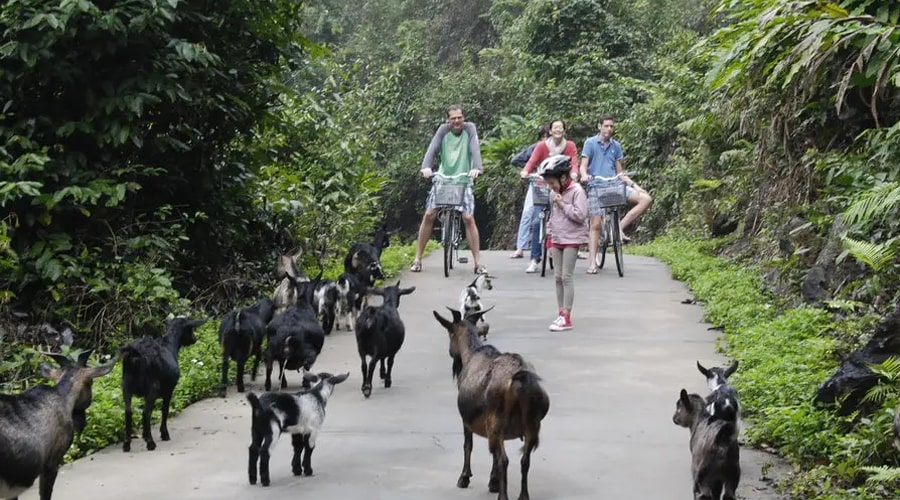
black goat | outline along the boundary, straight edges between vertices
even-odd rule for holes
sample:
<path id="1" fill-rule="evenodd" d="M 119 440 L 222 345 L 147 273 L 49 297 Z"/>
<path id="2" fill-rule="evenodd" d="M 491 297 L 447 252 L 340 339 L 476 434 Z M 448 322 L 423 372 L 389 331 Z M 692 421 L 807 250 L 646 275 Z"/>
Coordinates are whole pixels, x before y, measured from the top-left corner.
<path id="1" fill-rule="evenodd" d="M 472 474 L 470 463 L 474 433 L 487 438 L 493 461 L 488 487 L 490 492 L 498 493 L 498 500 L 508 499 L 507 472 L 509 462 L 504 445 L 505 440 L 521 438 L 524 442 L 521 461 L 521 483 L 520 500 L 529 500 L 528 481 L 531 454 L 538 447 L 541 422 L 550 410 L 549 398 L 532 366 L 517 353 L 501 353 L 491 345 L 482 343 L 477 334 L 474 324 L 487 310 L 475 314 L 469 318 L 463 318 L 460 312 L 452 309 L 453 321 L 448 321 L 434 310 L 434 316 L 449 334 L 449 352 L 453 362 L 453 373 L 458 385 L 457 405 L 464 427 L 464 466 L 457 483 L 458 488 L 468 488 Z"/>
<path id="2" fill-rule="evenodd" d="M 295 393 L 266 393 L 258 397 L 252 392 L 246 395 L 252 409 L 251 442 L 249 449 L 248 475 L 250 484 L 257 484 L 257 465 L 262 486 L 270 486 L 269 464 L 271 448 L 282 433 L 292 433 L 293 456 L 292 463 L 292 471 L 294 475 L 312 476 L 311 455 L 316 445 L 317 435 L 324 423 L 326 404 L 333 391 L 335 386 L 348 378 L 349 373 L 335 376 L 328 373 L 304 374 L 305 382 L 315 381 L 315 387 Z"/>
<path id="3" fill-rule="evenodd" d="M 355 329 L 358 352 L 360 357 L 363 380 L 361 391 L 366 398 L 370 397 L 372 389 L 372 381 L 376 363 L 380 362 L 379 374 L 384 383 L 384 388 L 390 388 L 392 383 L 392 370 L 395 356 L 402 346 L 405 336 L 405 326 L 399 314 L 398 309 L 401 296 L 413 293 L 417 287 L 399 288 L 399 280 L 395 286 L 387 286 L 382 289 L 372 288 L 367 292 L 383 296 L 383 303 L 379 306 L 367 306 L 361 313 L 356 322 Z M 387 367 L 385 370 L 385 360 L 387 360 Z M 367 362 L 367 356 L 372 359 Z"/>
<path id="4" fill-rule="evenodd" d="M 0 498 L 13 500 L 33 486 L 35 480 L 40 476 L 39 491 L 41 500 L 50 500 L 59 468 L 76 432 L 82 431 L 86 425 L 85 412 L 92 402 L 92 379 L 106 375 L 114 368 L 117 358 L 99 367 L 88 368 L 86 363 L 92 351 L 81 352 L 75 364 L 63 355 L 50 354 L 63 369 L 52 368 L 43 362 L 40 366 L 41 375 L 58 383 L 53 387 L 42 384 L 16 395 L 0 395 Z"/>
<path id="5" fill-rule="evenodd" d="M 673 418 L 674 424 L 691 429 L 690 449 L 692 456 L 692 470 L 694 500 L 735 500 L 741 473 L 740 469 L 739 448 L 737 437 L 737 423 L 729 421 L 711 419 L 706 407 L 707 403 L 704 398 L 697 394 L 689 394 L 682 388 Z"/>
<path id="6" fill-rule="evenodd" d="M 252 381 L 256 379 L 259 365 L 262 358 L 262 346 L 266 333 L 266 325 L 271 321 L 274 311 L 274 304 L 272 300 L 266 297 L 253 306 L 229 313 L 223 320 L 219 330 L 219 341 L 222 348 L 222 359 L 220 389 L 220 396 L 225 398 L 227 391 L 227 379 L 230 360 L 234 360 L 237 366 L 236 383 L 238 392 L 244 392 L 244 375 L 246 363 L 252 354 L 254 359 L 250 376 Z"/>
<path id="7" fill-rule="evenodd" d="M 391 231 L 387 231 L 385 225 L 381 224 L 377 229 L 374 235 L 372 243 L 357 242 L 352 244 L 345 258 L 344 265 L 344 271 L 347 273 L 357 273 L 364 269 L 369 269 L 373 283 L 367 283 L 368 287 L 374 285 L 374 279 L 384 279 L 383 273 L 380 262 L 380 257 L 384 248 L 389 246 L 390 236 L 395 232 Z"/>
<path id="8" fill-rule="evenodd" d="M 181 348 L 195 344 L 197 340 L 194 330 L 207 321 L 181 317 L 176 317 L 166 321 L 167 334 L 160 338 L 144 337 L 120 348 L 123 362 L 122 385 L 123 399 L 125 407 L 125 425 L 123 451 L 130 452 L 133 424 L 132 397 L 142 397 L 144 401 L 142 416 L 142 435 L 148 450 L 154 450 L 156 445 L 151 433 L 151 416 L 157 398 L 162 398 L 161 413 L 160 436 L 162 441 L 170 440 L 167 424 L 173 392 L 180 378 L 178 355 Z"/>
<path id="9" fill-rule="evenodd" d="M 288 387 L 284 374 L 284 370 L 309 370 L 315 362 L 324 344 L 324 332 L 316 317 L 316 313 L 312 306 L 312 298 L 315 282 L 297 284 L 301 295 L 296 304 L 290 306 L 282 313 L 274 317 L 267 327 L 268 344 L 264 354 L 266 365 L 265 391 L 271 390 L 271 375 L 275 360 L 279 363 L 280 388 Z"/>
<path id="10" fill-rule="evenodd" d="M 719 419 L 736 422 L 740 419 L 740 405 L 737 392 L 734 387 L 729 384 L 727 380 L 738 368 L 738 363 L 736 359 L 731 366 L 724 369 L 719 367 L 705 368 L 697 361 L 698 370 L 705 376 L 711 392 L 706 398 L 707 408 L 711 419 Z"/>

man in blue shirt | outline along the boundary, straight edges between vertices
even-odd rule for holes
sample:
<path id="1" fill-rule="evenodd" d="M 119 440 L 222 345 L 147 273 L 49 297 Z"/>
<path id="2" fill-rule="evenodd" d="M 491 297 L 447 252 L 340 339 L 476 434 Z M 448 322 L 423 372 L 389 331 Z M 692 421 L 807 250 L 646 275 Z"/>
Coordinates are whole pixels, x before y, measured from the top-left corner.
<path id="1" fill-rule="evenodd" d="M 583 146 L 580 169 L 582 179 L 587 182 L 596 176 L 605 177 L 611 177 L 624 172 L 622 164 L 623 154 L 621 143 L 612 138 L 615 127 L 615 118 L 610 115 L 604 115 L 598 122 L 598 134 L 587 139 Z M 624 229 L 634 222 L 634 220 L 647 210 L 652 203 L 652 197 L 627 176 L 623 174 L 620 178 L 626 183 L 626 196 L 628 203 L 632 206 L 620 223 L 621 236 L 623 241 L 630 240 L 624 234 Z M 589 248 L 590 265 L 587 274 L 597 274 L 597 255 L 602 222 L 602 212 L 594 213 L 592 208 L 591 217 Z"/>

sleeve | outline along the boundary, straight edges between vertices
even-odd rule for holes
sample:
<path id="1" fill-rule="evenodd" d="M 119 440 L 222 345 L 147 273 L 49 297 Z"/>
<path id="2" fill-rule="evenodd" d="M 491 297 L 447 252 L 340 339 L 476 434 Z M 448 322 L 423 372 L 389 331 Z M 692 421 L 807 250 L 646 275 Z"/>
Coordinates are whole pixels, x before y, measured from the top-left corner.
<path id="1" fill-rule="evenodd" d="M 536 146 L 536 143 L 530 146 L 522 151 L 512 159 L 512 163 L 518 167 L 524 168 L 528 161 L 532 155 Z"/>
<path id="2" fill-rule="evenodd" d="M 590 138 L 585 140 L 582 151 L 581 156 L 590 159 L 593 154 L 593 144 Z"/>
<path id="3" fill-rule="evenodd" d="M 540 162 L 547 158 L 549 151 L 545 143 L 542 141 L 536 145 L 534 150 L 525 167 L 524 166 L 525 170 L 529 173 L 533 173 L 536 169 Z"/>
<path id="4" fill-rule="evenodd" d="M 471 122 L 466 122 L 465 127 L 469 134 L 469 145 L 472 170 L 483 171 L 484 169 L 480 150 L 479 139 L 476 125 Z"/>
<path id="5" fill-rule="evenodd" d="M 421 170 L 430 169 L 434 168 L 434 162 L 441 145 L 442 140 L 449 130 L 449 125 L 445 123 L 440 126 L 435 133 L 430 143 L 421 165 Z"/>
<path id="6" fill-rule="evenodd" d="M 617 161 L 623 159 L 624 156 L 623 149 L 620 142 L 619 144 L 617 141 L 616 146 L 616 157 L 613 159 Z"/>
<path id="7" fill-rule="evenodd" d="M 586 194 L 580 186 L 576 186 L 576 191 L 573 197 L 573 202 L 570 204 L 563 204 L 563 211 L 566 217 L 578 223 L 582 223 L 588 218 L 588 206 Z"/>
<path id="8" fill-rule="evenodd" d="M 565 150 L 565 154 L 570 157 L 571 161 L 571 172 L 577 173 L 579 170 L 579 162 L 578 157 L 577 148 L 574 142 L 570 140 L 567 140 L 567 145 Z"/>

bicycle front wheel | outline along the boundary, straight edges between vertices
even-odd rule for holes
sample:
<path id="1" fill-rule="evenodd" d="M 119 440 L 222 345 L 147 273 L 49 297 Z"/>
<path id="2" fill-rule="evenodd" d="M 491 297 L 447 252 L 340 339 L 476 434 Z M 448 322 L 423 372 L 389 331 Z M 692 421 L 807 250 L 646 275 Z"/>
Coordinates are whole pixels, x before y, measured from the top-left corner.
<path id="1" fill-rule="evenodd" d="M 445 211 L 441 216 L 442 232 L 442 240 L 444 263 L 444 271 L 445 277 L 449 277 L 449 270 L 451 266 L 452 252 L 453 243 L 452 238 L 451 216 Z"/>
<path id="2" fill-rule="evenodd" d="M 617 270 L 620 277 L 624 276 L 623 242 L 621 240 L 620 223 L 617 212 L 612 219 L 611 229 L 613 233 L 613 242 Z"/>
<path id="3" fill-rule="evenodd" d="M 542 260 L 541 275 L 543 278 L 546 274 L 547 263 L 549 251 L 546 246 L 546 238 L 547 236 L 546 231 L 547 221 L 545 212 L 541 212 L 541 222 L 539 226 L 540 230 L 540 234 L 539 243 L 542 253 Z"/>
<path id="4" fill-rule="evenodd" d="M 601 228 L 601 238 L 602 240 L 596 259 L 597 268 L 602 269 L 605 263 L 606 253 L 611 241 L 610 221 L 611 217 L 610 213 L 605 213 Z"/>

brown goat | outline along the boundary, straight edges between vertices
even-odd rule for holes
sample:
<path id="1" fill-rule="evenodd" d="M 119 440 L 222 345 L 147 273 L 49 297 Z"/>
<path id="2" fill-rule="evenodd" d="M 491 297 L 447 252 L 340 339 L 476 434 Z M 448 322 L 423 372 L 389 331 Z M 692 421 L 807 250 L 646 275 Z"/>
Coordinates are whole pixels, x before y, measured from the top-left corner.
<path id="1" fill-rule="evenodd" d="M 488 487 L 490 492 L 498 493 L 498 500 L 508 500 L 507 487 L 507 472 L 509 461 L 505 448 L 505 440 L 520 438 L 524 440 L 521 463 L 521 489 L 519 500 L 530 500 L 527 483 L 531 454 L 538 447 L 541 422 L 549 410 L 549 398 L 532 366 L 516 353 L 500 353 L 493 345 L 481 343 L 474 325 L 488 309 L 463 318 L 460 312 L 450 308 L 454 320 L 449 322 L 434 310 L 434 316 L 449 333 L 449 353 L 453 360 L 453 375 L 458 385 L 457 405 L 464 425 L 464 464 L 457 485 L 460 489 L 468 487 L 472 474 L 470 463 L 474 434 L 487 438 L 493 459 L 493 464 Z"/>

